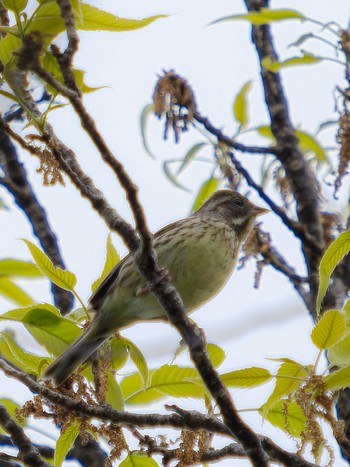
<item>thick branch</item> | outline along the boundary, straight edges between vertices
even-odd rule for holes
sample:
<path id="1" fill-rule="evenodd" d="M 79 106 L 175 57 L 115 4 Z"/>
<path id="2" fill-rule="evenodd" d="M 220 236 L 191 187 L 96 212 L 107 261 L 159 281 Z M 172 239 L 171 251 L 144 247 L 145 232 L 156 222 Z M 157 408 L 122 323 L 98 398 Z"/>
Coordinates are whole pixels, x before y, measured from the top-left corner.
<path id="1" fill-rule="evenodd" d="M 308 163 L 299 148 L 299 142 L 289 116 L 289 111 L 286 96 L 279 73 L 274 73 L 265 69 L 262 64 L 263 60 L 267 57 L 274 61 L 278 59 L 269 25 L 252 26 L 252 39 L 259 57 L 261 69 L 261 74 L 267 107 L 270 116 L 272 132 L 276 140 L 278 150 L 276 155 L 284 166 L 289 183 L 297 204 L 297 213 L 306 235 L 310 236 L 319 247 L 317 250 L 305 244 L 304 248 L 311 284 L 311 291 L 313 298 L 316 296 L 318 283 L 316 271 L 320 260 L 320 252 L 324 247 L 323 231 L 320 216 L 317 183 Z M 249 11 L 258 11 L 263 7 L 268 7 L 268 0 L 244 0 Z"/>
<path id="2" fill-rule="evenodd" d="M 3 130 L 4 121 L 0 120 L 0 165 L 5 175 L 0 183 L 12 194 L 16 203 L 26 216 L 32 226 L 33 231 L 35 235 L 39 240 L 45 252 L 56 266 L 66 268 L 59 249 L 57 238 L 50 225 L 45 211 L 35 194 L 28 179 L 24 167 L 19 161 L 16 150 L 7 134 Z M 57 307 L 65 314 L 71 310 L 73 303 L 73 297 L 71 293 L 60 288 L 52 283 L 52 289 Z"/>
<path id="3" fill-rule="evenodd" d="M 4 405 L 0 403 L 0 424 L 7 433 L 9 434 L 14 445 L 18 447 L 19 451 L 19 457 L 26 465 L 36 467 L 50 467 L 50 465 L 42 460 L 42 459 L 37 448 L 34 447 L 30 439 L 26 435 L 23 429 L 10 415 Z"/>

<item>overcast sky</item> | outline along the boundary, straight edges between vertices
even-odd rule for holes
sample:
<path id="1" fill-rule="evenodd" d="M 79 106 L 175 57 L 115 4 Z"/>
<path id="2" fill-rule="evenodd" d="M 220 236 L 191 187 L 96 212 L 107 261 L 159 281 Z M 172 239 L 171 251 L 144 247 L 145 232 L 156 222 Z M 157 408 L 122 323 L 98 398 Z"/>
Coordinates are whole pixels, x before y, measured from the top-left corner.
<path id="1" fill-rule="evenodd" d="M 156 118 L 150 118 L 147 134 L 156 159 L 149 158 L 142 145 L 139 121 L 142 108 L 150 101 L 158 74 L 165 70 L 173 69 L 188 79 L 195 93 L 200 111 L 230 135 L 238 129 L 231 114 L 234 97 L 245 82 L 252 80 L 254 84 L 250 96 L 250 115 L 253 126 L 269 123 L 263 99 L 255 50 L 250 41 L 250 25 L 244 22 L 226 23 L 208 27 L 209 22 L 224 16 L 245 11 L 242 1 L 176 0 L 123 1 L 115 2 L 101 0 L 93 3 L 122 17 L 137 18 L 162 13 L 170 15 L 141 30 L 122 34 L 81 32 L 81 43 L 76 65 L 87 72 L 86 81 L 89 85 L 106 87 L 86 96 L 86 104 L 111 148 L 140 188 L 140 196 L 147 214 L 150 227 L 154 230 L 189 213 L 196 191 L 210 173 L 211 165 L 198 162 L 191 167 L 182 181 L 193 193 L 187 193 L 178 189 L 167 180 L 162 171 L 162 161 L 181 158 L 192 144 L 203 138 L 193 130 L 182 137 L 180 144 L 175 145 L 171 135 L 166 143 L 162 140 L 163 126 Z M 278 364 L 265 359 L 269 357 L 288 357 L 311 364 L 317 352 L 308 339 L 312 324 L 302 304 L 284 277 L 269 268 L 265 268 L 259 290 L 253 289 L 255 266 L 251 262 L 244 270 L 236 271 L 224 290 L 192 317 L 204 328 L 209 341 L 221 344 L 227 353 L 224 371 L 258 364 L 275 370 Z M 66 187 L 42 188 L 40 175 L 36 173 L 38 160 L 24 153 L 22 158 L 26 165 L 35 190 L 48 212 L 51 223 L 59 238 L 62 251 L 68 267 L 77 274 L 79 295 L 87 302 L 92 281 L 98 277 L 103 266 L 107 228 L 68 182 Z M 335 117 L 334 85 L 344 86 L 343 68 L 331 61 L 312 66 L 291 68 L 283 71 L 283 80 L 290 103 L 291 116 L 294 124 L 309 132 L 315 131 L 322 122 Z M 80 129 L 78 120 L 68 107 L 50 113 L 50 119 L 63 141 L 75 150 L 82 165 L 122 215 L 132 220 L 122 192 L 87 137 Z M 168 363 L 180 338 L 170 326 L 159 324 L 139 325 L 125 331 L 149 357 L 151 366 Z M 34 238 L 24 216 L 16 210 L 10 197 L 1 188 L 0 195 L 11 209 L 0 212 L 1 230 L 0 257 L 30 258 L 25 246 L 18 238 Z M 294 8 L 313 18 L 326 22 L 333 20 L 346 27 L 349 20 L 349 5 L 346 0 L 272 1 L 274 8 Z M 262 219 L 264 229 L 270 232 L 274 242 L 302 275 L 304 271 L 298 243 L 271 213 Z M 319 33 L 320 28 L 308 22 L 289 21 L 272 27 L 282 60 L 299 52 L 287 46 L 302 35 L 311 31 Z M 267 398 L 268 390 L 263 387 L 252 391 L 233 391 L 235 401 L 240 408 L 258 407 Z M 294 443 L 267 423 L 262 425 L 260 417 L 250 413 L 245 418 L 260 432 L 269 434 L 290 450 L 295 450 Z M 51 300 L 47 282 L 41 281 L 26 287 L 39 302 Z M 323 44 L 312 41 L 304 46 L 318 55 L 334 57 L 332 50 Z M 244 155 L 239 158 L 258 176 L 261 156 Z M 19 387 L 0 374 L 1 394 L 9 396 Z M 334 134 L 330 131 L 321 134 L 324 145 L 334 145 Z M 245 460 L 229 460 L 220 465 L 249 465 Z M 28 348 L 33 349 L 33 342 L 16 326 Z M 122 255 L 125 249 L 117 237 L 112 238 Z M 0 304 L 2 312 L 11 309 L 11 305 L 2 300 Z M 257 141 L 251 133 L 243 141 L 251 144 Z M 180 401 L 179 405 L 191 408 L 194 401 Z M 348 185 L 348 180 L 338 207 L 342 206 Z M 24 389 L 16 400 L 29 396 Z M 344 465 L 338 456 L 337 466 Z M 334 41 L 334 37 L 326 34 L 326 38 Z"/>

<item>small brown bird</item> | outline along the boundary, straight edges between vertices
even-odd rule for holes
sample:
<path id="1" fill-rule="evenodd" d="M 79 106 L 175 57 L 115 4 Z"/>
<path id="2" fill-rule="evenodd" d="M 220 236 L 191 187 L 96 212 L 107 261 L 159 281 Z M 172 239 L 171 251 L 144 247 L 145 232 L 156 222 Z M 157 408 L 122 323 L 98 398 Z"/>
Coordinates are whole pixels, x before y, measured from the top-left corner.
<path id="1" fill-rule="evenodd" d="M 253 204 L 239 193 L 228 190 L 216 191 L 194 214 L 166 226 L 157 232 L 154 237 L 154 247 L 158 256 L 159 264 L 169 271 L 172 282 L 182 297 L 186 310 L 190 313 L 208 301 L 221 290 L 234 270 L 241 245 L 254 224 L 256 217 L 269 211 Z M 53 379 L 55 386 L 61 385 L 79 365 L 85 361 L 109 338 L 122 328 L 139 321 L 152 320 L 167 320 L 166 314 L 153 294 L 145 286 L 145 281 L 136 268 L 129 254 L 116 265 L 90 298 L 90 311 L 95 311 L 96 315 L 88 329 L 57 358 L 44 372 L 43 379 Z"/>

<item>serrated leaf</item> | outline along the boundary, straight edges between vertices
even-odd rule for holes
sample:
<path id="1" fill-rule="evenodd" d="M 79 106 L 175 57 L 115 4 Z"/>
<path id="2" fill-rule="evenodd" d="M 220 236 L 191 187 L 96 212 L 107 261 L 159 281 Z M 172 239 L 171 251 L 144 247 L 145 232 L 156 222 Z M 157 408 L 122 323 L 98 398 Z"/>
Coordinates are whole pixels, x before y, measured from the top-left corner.
<path id="1" fill-rule="evenodd" d="M 3 5 L 9 10 L 18 14 L 26 8 L 28 1 L 29 0 L 2 0 Z"/>
<path id="2" fill-rule="evenodd" d="M 207 347 L 207 351 L 210 359 L 212 363 L 215 368 L 219 367 L 222 364 L 226 357 L 224 350 L 216 344 L 208 343 L 206 347 Z"/>
<path id="3" fill-rule="evenodd" d="M 245 369 L 237 370 L 233 371 L 220 375 L 220 377 L 224 384 L 229 387 L 238 387 L 245 388 L 258 386 L 267 382 L 272 378 L 271 374 L 267 369 L 258 367 L 251 367 Z"/>
<path id="4" fill-rule="evenodd" d="M 54 283 L 60 287 L 66 290 L 73 291 L 76 284 L 76 276 L 71 272 L 67 270 L 63 270 L 59 267 L 55 267 L 49 257 L 33 243 L 26 239 L 22 239 L 27 245 L 30 251 L 35 262 L 41 271 Z"/>
<path id="5" fill-rule="evenodd" d="M 119 467 L 158 467 L 158 465 L 156 461 L 152 458 L 145 455 L 141 454 L 130 453 L 119 465 Z"/>
<path id="6" fill-rule="evenodd" d="M 0 320 L 8 320 L 21 322 L 37 341 L 42 346 L 51 354 L 56 356 L 60 355 L 67 346 L 81 334 L 81 330 L 74 322 L 55 313 L 46 305 L 35 305 L 22 309 L 17 309 L 0 315 Z"/>
<path id="7" fill-rule="evenodd" d="M 270 408 L 265 418 L 273 425 L 281 429 L 291 435 L 296 437 L 300 437 L 302 433 L 305 429 L 306 423 L 306 417 L 300 405 L 294 401 L 290 402 L 284 400 L 277 402 L 277 404 Z M 264 406 L 259 409 L 259 413 L 262 415 L 265 411 Z"/>
<path id="8" fill-rule="evenodd" d="M 180 166 L 178 170 L 177 171 L 177 175 L 180 175 L 196 156 L 199 151 L 206 146 L 207 146 L 207 143 L 196 143 L 190 148 L 184 157 Z"/>
<path id="9" fill-rule="evenodd" d="M 333 241 L 327 249 L 322 258 L 319 267 L 319 273 L 320 277 L 318 294 L 316 301 L 316 309 L 319 313 L 321 306 L 322 302 L 325 295 L 329 286 L 330 278 L 336 266 L 340 263 L 344 256 L 348 254 L 350 250 L 350 230 L 347 230 L 339 235 L 338 238 Z"/>
<path id="10" fill-rule="evenodd" d="M 77 18 L 77 29 L 88 31 L 104 31 L 117 32 L 130 31 L 142 28 L 161 18 L 167 18 L 168 15 L 156 15 L 139 19 L 129 19 L 121 18 L 91 5 L 82 3 L 81 6 L 81 13 L 83 18 L 83 22 L 80 22 L 79 18 Z"/>
<path id="11" fill-rule="evenodd" d="M 329 310 L 324 314 L 315 326 L 310 336 L 313 343 L 320 349 L 327 349 L 336 343 L 343 335 L 345 331 L 345 317 L 340 311 L 336 310 Z"/>
<path id="12" fill-rule="evenodd" d="M 147 404 L 154 401 L 162 399 L 166 396 L 163 394 L 152 388 L 145 388 L 141 375 L 138 372 L 131 375 L 129 375 L 123 378 L 120 384 L 120 388 L 122 392 L 125 404 L 130 405 L 134 405 Z M 150 371 L 150 375 L 152 375 L 153 371 Z"/>
<path id="13" fill-rule="evenodd" d="M 325 149 L 322 146 L 314 136 L 309 133 L 302 130 L 296 130 L 295 132 L 299 140 L 299 144 L 301 149 L 304 153 L 312 152 L 315 156 L 318 162 L 323 163 L 327 163 L 328 161 Z"/>
<path id="14" fill-rule="evenodd" d="M 81 425 L 79 421 L 74 421 L 59 437 L 56 444 L 54 459 L 54 466 L 59 467 L 61 466 L 69 450 L 73 444 L 80 432 L 80 427 Z"/>
<path id="15" fill-rule="evenodd" d="M 10 61 L 13 56 L 13 52 L 17 51 L 22 45 L 22 42 L 20 38 L 15 35 L 11 34 L 7 34 L 6 37 L 2 38 L 0 41 L 0 60 L 4 66 L 5 65 Z"/>
<path id="16" fill-rule="evenodd" d="M 214 177 L 210 177 L 207 181 L 203 183 L 193 204 L 192 208 L 192 212 L 193 212 L 200 208 L 205 201 L 216 191 L 219 185 L 220 181 L 220 180 Z"/>
<path id="17" fill-rule="evenodd" d="M 103 269 L 103 270 L 100 276 L 91 286 L 92 291 L 93 293 L 103 280 L 113 268 L 120 260 L 120 259 L 119 255 L 112 242 L 111 235 L 110 233 L 107 238 L 106 247 L 106 254 L 105 263 Z"/>
<path id="18" fill-rule="evenodd" d="M 277 22 L 287 20 L 291 20 L 295 19 L 302 20 L 306 17 L 301 13 L 295 10 L 287 9 L 279 9 L 261 8 L 260 11 L 252 12 L 254 11 L 244 14 L 238 14 L 225 17 L 218 19 L 211 23 L 212 25 L 215 24 L 228 21 L 241 20 L 246 20 L 256 25 L 267 24 L 273 22 Z"/>
<path id="19" fill-rule="evenodd" d="M 183 397 L 202 398 L 208 393 L 200 378 L 196 369 L 185 367 L 180 367 L 176 365 L 164 365 L 153 372 L 151 376 L 151 381 L 149 387 L 158 391 L 164 394 L 176 397 Z"/>
<path id="20" fill-rule="evenodd" d="M 266 56 L 261 63 L 265 69 L 275 73 L 283 69 L 291 66 L 304 65 L 309 65 L 319 63 L 322 59 L 322 58 L 309 53 L 304 53 L 304 55 L 300 57 L 293 57 L 280 62 L 272 60 L 270 56 Z"/>
<path id="21" fill-rule="evenodd" d="M 163 164 L 163 170 L 165 175 L 171 183 L 175 185 L 176 187 L 181 189 L 187 192 L 190 192 L 190 190 L 179 182 L 176 177 L 171 171 L 169 167 L 172 162 L 174 161 L 164 161 Z"/>
<path id="22" fill-rule="evenodd" d="M 289 360 L 281 364 L 276 375 L 276 382 L 275 387 L 272 393 L 269 397 L 267 401 L 264 405 L 264 409 L 262 415 L 265 419 L 270 408 L 279 402 L 283 397 L 288 395 L 292 393 L 297 389 L 308 374 L 306 369 L 302 365 L 297 362 Z"/>
<path id="23" fill-rule="evenodd" d="M 152 104 L 147 104 L 143 109 L 141 113 L 140 119 L 140 123 L 141 135 L 144 148 L 146 152 L 151 158 L 155 159 L 155 157 L 150 148 L 146 134 L 148 120 L 150 116 L 154 114 L 154 105 Z"/>
<path id="24" fill-rule="evenodd" d="M 107 382 L 106 401 L 116 410 L 120 410 L 120 411 L 124 410 L 124 404 L 123 395 L 119 385 L 114 375 L 110 370 L 108 373 Z"/>
<path id="25" fill-rule="evenodd" d="M 48 357 L 42 357 L 35 355 L 20 347 L 13 337 L 7 332 L 2 332 L 0 335 L 0 352 L 1 356 L 5 358 L 24 371 L 31 374 L 38 375 L 46 362 L 48 365 L 53 360 Z"/>
<path id="26" fill-rule="evenodd" d="M 137 368 L 143 380 L 145 386 L 148 382 L 149 372 L 147 362 L 141 351 L 136 345 L 135 343 L 128 339 L 124 337 L 123 336 L 120 340 L 124 342 L 126 345 L 129 351 L 130 357 L 133 362 Z"/>
<path id="27" fill-rule="evenodd" d="M 324 380 L 327 389 L 332 390 L 338 390 L 344 388 L 350 387 L 350 366 L 347 366 L 337 371 L 335 371 L 325 377 Z"/>
<path id="28" fill-rule="evenodd" d="M 19 260 L 17 259 L 8 258 L 0 260 L 0 275 L 13 276 L 18 277 L 31 278 L 42 277 L 43 275 L 39 269 L 33 262 Z"/>
<path id="29" fill-rule="evenodd" d="M 247 81 L 242 87 L 236 97 L 234 103 L 233 110 L 235 118 L 239 124 L 241 131 L 247 125 L 248 121 L 247 97 L 247 93 L 248 93 L 252 85 L 252 81 Z"/>
<path id="30" fill-rule="evenodd" d="M 11 280 L 4 276 L 0 276 L 0 295 L 1 295 L 12 301 L 16 304 L 22 306 L 30 305 L 34 303 L 33 299 L 21 288 Z"/>

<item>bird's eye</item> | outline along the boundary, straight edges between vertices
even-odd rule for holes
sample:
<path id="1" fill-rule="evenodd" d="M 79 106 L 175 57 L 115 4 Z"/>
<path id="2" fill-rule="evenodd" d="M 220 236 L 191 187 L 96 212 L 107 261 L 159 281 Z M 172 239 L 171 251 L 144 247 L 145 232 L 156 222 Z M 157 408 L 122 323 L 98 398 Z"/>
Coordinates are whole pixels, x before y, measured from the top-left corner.
<path id="1" fill-rule="evenodd" d="M 244 205 L 244 201 L 241 199 L 236 199 L 234 202 L 234 204 L 238 207 L 242 208 Z"/>

